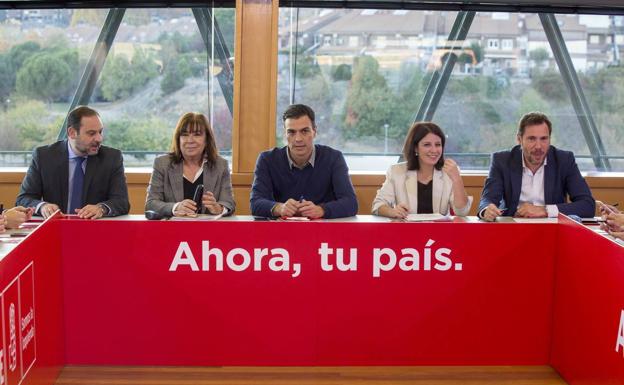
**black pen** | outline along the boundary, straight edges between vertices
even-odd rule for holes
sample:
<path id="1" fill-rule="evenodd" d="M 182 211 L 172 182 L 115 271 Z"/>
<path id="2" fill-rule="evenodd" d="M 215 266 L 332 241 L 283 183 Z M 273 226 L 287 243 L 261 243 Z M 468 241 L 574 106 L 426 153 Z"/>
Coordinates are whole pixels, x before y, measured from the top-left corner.
<path id="1" fill-rule="evenodd" d="M 4 209 L 3 205 L 4 204 L 0 203 L 0 215 L 3 213 Z"/>

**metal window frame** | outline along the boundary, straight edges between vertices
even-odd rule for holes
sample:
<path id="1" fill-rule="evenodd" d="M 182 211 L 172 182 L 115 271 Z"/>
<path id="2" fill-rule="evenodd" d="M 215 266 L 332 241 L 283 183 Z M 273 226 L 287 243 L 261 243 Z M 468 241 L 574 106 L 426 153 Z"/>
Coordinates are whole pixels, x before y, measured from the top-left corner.
<path id="1" fill-rule="evenodd" d="M 68 112 L 79 105 L 87 105 L 90 101 L 120 25 L 125 15 L 126 8 L 111 8 L 108 13 L 88 62 L 69 107 Z M 230 55 L 229 50 L 218 25 L 215 19 L 214 24 L 215 52 L 222 70 L 217 76 L 222 92 L 231 115 L 233 116 L 233 66 L 229 59 Z M 192 8 L 199 30 L 206 47 L 209 60 L 213 60 L 211 54 L 212 34 L 212 10 L 205 8 Z M 67 138 L 67 116 L 59 130 L 58 139 L 63 140 Z"/>
<path id="2" fill-rule="evenodd" d="M 589 148 L 594 163 L 598 170 L 603 171 L 610 171 L 611 167 L 603 143 L 592 114 L 590 106 L 586 99 L 578 77 L 555 16 L 554 14 L 539 14 L 540 20 L 543 26 L 545 34 L 548 40 L 560 72 L 562 76 L 581 127 L 582 132 Z"/>
<path id="3" fill-rule="evenodd" d="M 125 13 L 125 9 L 116 8 L 109 11 L 90 57 L 69 107 L 68 112 L 72 110 L 79 105 L 87 105 L 95 89 L 96 85 L 113 42 Z M 58 140 L 64 140 L 67 136 L 67 115 L 59 131 Z"/>
<path id="4" fill-rule="evenodd" d="M 592 114 L 590 106 L 586 99 L 560 29 L 557 23 L 554 13 L 537 12 L 535 8 L 531 8 L 529 12 L 538 14 L 568 92 L 596 168 L 601 171 L 611 171 L 611 166 L 603 143 Z M 433 73 L 432 77 L 426 89 L 413 121 L 431 121 L 439 105 L 460 52 L 476 14 L 475 10 L 468 11 L 460 10 L 457 15 L 448 37 L 446 49 L 450 50 L 443 59 L 441 67 Z M 299 5 L 306 4 L 327 3 L 322 1 L 317 1 L 290 1 Z M 351 8 L 353 5 L 372 4 L 377 2 L 346 2 Z M 386 5 L 393 2 L 380 2 Z M 404 160 L 402 154 L 398 161 Z"/>

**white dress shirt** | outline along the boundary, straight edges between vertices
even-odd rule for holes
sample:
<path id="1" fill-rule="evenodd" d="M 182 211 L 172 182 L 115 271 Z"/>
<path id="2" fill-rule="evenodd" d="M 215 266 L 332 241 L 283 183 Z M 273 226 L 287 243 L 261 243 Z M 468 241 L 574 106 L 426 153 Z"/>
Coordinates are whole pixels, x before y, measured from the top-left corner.
<path id="1" fill-rule="evenodd" d="M 559 212 L 556 205 L 545 205 L 544 192 L 544 170 L 548 160 L 544 159 L 544 163 L 534 173 L 526 166 L 524 156 L 522 156 L 522 165 L 523 169 L 521 191 L 518 207 L 524 203 L 529 203 L 538 206 L 545 206 L 547 211 L 548 217 L 557 217 Z"/>

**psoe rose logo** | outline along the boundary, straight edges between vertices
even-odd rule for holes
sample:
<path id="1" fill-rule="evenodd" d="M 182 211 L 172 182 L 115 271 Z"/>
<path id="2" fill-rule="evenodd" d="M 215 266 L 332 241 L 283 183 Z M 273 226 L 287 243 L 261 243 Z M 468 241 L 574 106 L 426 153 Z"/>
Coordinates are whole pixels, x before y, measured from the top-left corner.
<path id="1" fill-rule="evenodd" d="M 11 302 L 9 309 L 9 333 L 10 337 L 9 342 L 9 371 L 15 371 L 17 366 L 17 344 L 16 327 L 16 323 L 15 304 Z"/>

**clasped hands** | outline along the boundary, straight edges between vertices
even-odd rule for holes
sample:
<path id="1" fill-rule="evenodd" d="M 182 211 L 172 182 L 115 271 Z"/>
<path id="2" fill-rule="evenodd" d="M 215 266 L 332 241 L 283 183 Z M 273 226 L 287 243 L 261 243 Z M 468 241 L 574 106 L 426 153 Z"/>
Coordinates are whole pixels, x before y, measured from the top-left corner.
<path id="1" fill-rule="evenodd" d="M 318 219 L 323 217 L 325 212 L 322 206 L 316 205 L 311 201 L 304 200 L 298 201 L 292 198 L 283 203 L 278 203 L 273 210 L 273 215 L 281 217 L 289 217 L 298 216 L 307 217 L 311 219 Z"/>
<path id="2" fill-rule="evenodd" d="M 175 217 L 176 216 L 187 216 L 191 217 L 196 216 L 198 211 L 197 204 L 193 200 L 189 199 L 185 199 L 177 204 L 173 213 Z M 223 206 L 217 202 L 212 192 L 208 191 L 202 195 L 202 206 L 206 208 L 210 214 L 215 215 L 221 214 L 223 211 Z"/>
<path id="3" fill-rule="evenodd" d="M 16 206 L 16 207 L 6 210 L 2 214 L 0 211 L 0 232 L 2 232 L 6 229 L 14 229 L 18 228 L 23 223 L 31 219 L 34 212 L 34 208 L 27 208 L 20 206 Z"/>
<path id="4" fill-rule="evenodd" d="M 600 201 L 595 201 L 601 213 L 602 219 L 606 222 L 600 223 L 600 228 L 616 238 L 624 239 L 624 214 L 619 211 L 618 209 L 613 206 L 604 203 Z"/>
<path id="5" fill-rule="evenodd" d="M 523 203 L 516 209 L 515 217 L 530 218 L 544 218 L 548 217 L 548 213 L 546 207 L 542 206 L 534 205 L 530 203 Z M 499 209 L 495 204 L 489 204 L 486 208 L 483 213 L 482 218 L 487 221 L 494 221 L 497 217 L 502 215 L 505 209 Z"/>

